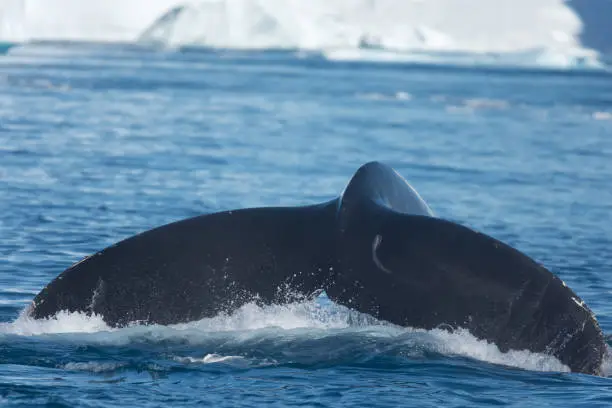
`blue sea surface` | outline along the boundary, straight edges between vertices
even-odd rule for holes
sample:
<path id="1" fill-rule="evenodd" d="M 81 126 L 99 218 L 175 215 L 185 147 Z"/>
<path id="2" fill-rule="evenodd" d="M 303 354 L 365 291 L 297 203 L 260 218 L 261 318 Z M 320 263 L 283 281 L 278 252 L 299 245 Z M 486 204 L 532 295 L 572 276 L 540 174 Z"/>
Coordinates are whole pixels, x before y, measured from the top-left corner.
<path id="1" fill-rule="evenodd" d="M 232 315 L 172 326 L 138 326 L 111 330 L 100 318 L 66 313 L 48 321 L 32 321 L 21 312 L 51 279 L 82 257 L 144 230 L 203 213 L 239 207 L 312 204 L 337 197 L 357 167 L 374 159 L 390 164 L 415 187 L 437 215 L 470 226 L 515 246 L 560 276 L 594 311 L 605 333 L 612 332 L 612 76 L 607 72 L 528 70 L 328 61 L 318 56 L 287 51 L 159 50 L 123 45 L 51 43 L 13 47 L 0 60 L 0 406 L 32 405 L 106 407 L 129 406 L 347 406 L 386 407 L 569 406 L 600 407 L 612 405 L 612 381 L 607 377 L 573 374 L 552 357 L 520 351 L 505 352 L 464 332 L 427 331 L 390 326 L 331 303 L 325 297 L 284 306 L 259 307 L 250 303 Z M 604 374 L 612 375 L 609 361 L 604 362 Z"/>

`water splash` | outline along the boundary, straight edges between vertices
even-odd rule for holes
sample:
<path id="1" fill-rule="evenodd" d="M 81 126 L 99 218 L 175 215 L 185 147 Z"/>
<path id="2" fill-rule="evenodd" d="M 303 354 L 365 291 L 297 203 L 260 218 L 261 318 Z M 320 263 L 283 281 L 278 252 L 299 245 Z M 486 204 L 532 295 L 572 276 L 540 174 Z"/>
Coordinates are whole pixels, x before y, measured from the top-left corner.
<path id="1" fill-rule="evenodd" d="M 376 320 L 371 317 L 333 303 L 323 294 L 313 301 L 302 301 L 287 305 L 258 306 L 254 304 L 247 304 L 232 314 L 222 315 L 193 322 L 166 326 L 154 325 L 145 326 L 139 325 L 118 329 L 108 327 L 99 316 L 62 312 L 52 318 L 41 320 L 31 320 L 24 311 L 15 322 L 0 325 L 0 338 L 8 336 L 42 336 L 53 341 L 114 347 L 138 344 L 162 344 L 171 349 L 171 344 L 202 348 L 209 350 L 204 356 L 174 356 L 173 360 L 184 363 L 248 365 L 274 364 L 283 358 L 299 362 L 349 361 L 353 359 L 369 360 L 385 355 L 414 359 L 425 359 L 432 353 L 448 356 L 458 356 L 501 365 L 539 371 L 569 372 L 569 369 L 552 356 L 524 351 L 501 352 L 496 345 L 476 338 L 464 330 L 449 332 L 443 329 L 425 330 L 400 327 Z M 80 370 L 114 370 L 96 363 L 92 366 L 83 363 L 65 368 Z M 244 356 L 258 352 L 258 357 Z"/>
<path id="2" fill-rule="evenodd" d="M 28 308 L 26 308 L 20 314 L 17 320 L 11 323 L 0 323 L 0 335 L 5 334 L 13 334 L 21 336 L 33 336 L 47 334 L 78 333 L 94 333 L 102 331 L 108 331 L 112 329 L 103 321 L 101 316 L 95 315 L 89 316 L 85 314 L 77 312 L 73 313 L 62 311 L 50 318 L 37 320 L 31 318 L 28 314 Z"/>

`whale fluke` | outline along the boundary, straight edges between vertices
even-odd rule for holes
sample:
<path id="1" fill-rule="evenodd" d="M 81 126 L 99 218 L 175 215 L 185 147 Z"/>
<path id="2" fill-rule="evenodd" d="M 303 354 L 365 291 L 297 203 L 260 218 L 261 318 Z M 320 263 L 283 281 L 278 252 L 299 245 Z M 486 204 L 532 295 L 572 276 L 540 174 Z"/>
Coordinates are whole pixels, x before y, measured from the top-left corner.
<path id="1" fill-rule="evenodd" d="M 427 329 L 439 327 L 465 328 L 475 336 L 495 343 L 502 351 L 523 349 L 553 355 L 575 372 L 599 374 L 606 347 L 602 332 L 593 314 L 580 298 L 557 277 L 525 254 L 494 238 L 456 223 L 438 218 L 413 188 L 393 169 L 379 162 L 363 164 L 338 198 L 320 204 L 298 207 L 270 207 L 243 209 L 198 216 L 162 226 L 125 239 L 71 266 L 51 282 L 34 298 L 29 313 L 33 318 L 48 318 L 63 310 L 99 314 L 110 326 L 123 326 L 136 322 L 144 324 L 171 324 L 215 316 L 222 312 L 230 313 L 246 303 L 254 301 L 263 304 L 290 302 L 301 296 L 310 296 L 322 290 L 335 302 L 394 324 Z"/>

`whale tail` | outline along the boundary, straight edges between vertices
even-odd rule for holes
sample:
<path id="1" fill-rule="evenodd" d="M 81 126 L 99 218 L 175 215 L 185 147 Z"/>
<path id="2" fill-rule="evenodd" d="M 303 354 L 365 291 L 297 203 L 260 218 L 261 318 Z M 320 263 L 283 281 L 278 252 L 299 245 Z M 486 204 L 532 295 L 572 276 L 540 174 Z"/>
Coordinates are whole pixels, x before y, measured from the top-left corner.
<path id="1" fill-rule="evenodd" d="M 200 319 L 235 310 L 247 302 L 286 303 L 324 290 L 333 301 L 398 325 L 429 329 L 441 326 L 468 329 L 474 336 L 494 342 L 501 350 L 521 349 L 552 354 L 574 371 L 598 374 L 606 347 L 602 333 L 592 313 L 575 293 L 549 271 L 521 252 L 491 237 L 455 223 L 437 218 L 413 188 L 390 167 L 374 162 L 360 167 L 339 198 L 318 205 L 299 207 L 256 208 L 210 214 L 175 222 L 134 236 L 105 249 L 68 268 L 36 296 L 30 314 L 36 318 L 50 317 L 62 310 L 100 314 L 109 325 L 121 326 L 134 322 L 168 324 Z"/>

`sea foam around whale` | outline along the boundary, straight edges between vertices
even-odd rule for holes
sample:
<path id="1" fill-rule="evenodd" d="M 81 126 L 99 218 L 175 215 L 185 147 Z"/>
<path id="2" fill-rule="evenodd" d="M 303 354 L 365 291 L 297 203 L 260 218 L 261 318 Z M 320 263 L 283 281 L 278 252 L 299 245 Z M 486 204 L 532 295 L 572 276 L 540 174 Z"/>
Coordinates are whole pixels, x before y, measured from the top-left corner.
<path id="1" fill-rule="evenodd" d="M 538 371 L 569 372 L 568 368 L 552 356 L 519 350 L 502 353 L 496 345 L 476 338 L 466 331 L 460 330 L 451 333 L 442 328 L 429 331 L 395 326 L 335 304 L 323 295 L 313 301 L 306 301 L 285 305 L 258 306 L 252 303 L 245 305 L 231 315 L 222 315 L 193 322 L 166 326 L 154 325 L 138 325 L 117 329 L 107 326 L 100 316 L 61 312 L 53 318 L 42 320 L 33 320 L 24 313 L 14 322 L 0 324 L 0 338 L 6 339 L 15 336 L 29 336 L 63 344 L 115 347 L 143 344 L 163 345 L 172 360 L 186 364 L 225 364 L 249 366 L 274 365 L 289 363 L 306 364 L 335 364 L 345 362 L 363 362 L 381 358 L 424 360 L 429 358 L 454 357 L 473 359 L 500 365 Z M 65 367 L 82 370 L 104 370 L 108 362 L 92 364 L 73 364 Z M 181 353 L 184 345 L 189 345 L 189 354 Z M 202 349 L 203 353 L 193 353 L 193 347 Z M 178 347 L 176 354 L 172 350 L 174 345 Z"/>

